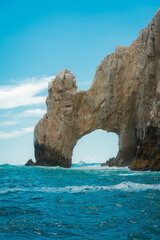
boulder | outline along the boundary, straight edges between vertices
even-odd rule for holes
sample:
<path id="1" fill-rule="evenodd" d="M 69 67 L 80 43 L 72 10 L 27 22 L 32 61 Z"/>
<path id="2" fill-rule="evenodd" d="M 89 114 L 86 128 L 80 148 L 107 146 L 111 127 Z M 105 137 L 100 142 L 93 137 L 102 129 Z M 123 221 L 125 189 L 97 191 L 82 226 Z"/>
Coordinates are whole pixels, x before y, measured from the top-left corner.
<path id="1" fill-rule="evenodd" d="M 26 166 L 36 166 L 37 165 L 35 161 L 34 163 L 32 159 L 29 159 L 25 165 Z"/>

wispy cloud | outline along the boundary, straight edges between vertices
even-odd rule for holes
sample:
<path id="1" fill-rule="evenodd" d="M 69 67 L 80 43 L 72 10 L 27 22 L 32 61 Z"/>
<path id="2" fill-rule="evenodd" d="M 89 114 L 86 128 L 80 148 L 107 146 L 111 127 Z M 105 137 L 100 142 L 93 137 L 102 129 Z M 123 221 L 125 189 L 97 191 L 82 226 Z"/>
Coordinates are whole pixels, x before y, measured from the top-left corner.
<path id="1" fill-rule="evenodd" d="M 84 162 L 90 163 L 94 163 L 97 162 L 97 158 L 96 155 L 92 155 L 94 156 L 86 156 L 84 160 Z"/>
<path id="2" fill-rule="evenodd" d="M 16 118 L 31 117 L 39 117 L 43 116 L 46 112 L 46 109 L 42 109 L 38 108 L 36 109 L 32 109 L 26 110 L 16 116 Z"/>
<path id="3" fill-rule="evenodd" d="M 0 122 L 0 127 L 12 126 L 18 124 L 18 122 L 16 121 L 2 121 L 4 122 Z"/>
<path id="4" fill-rule="evenodd" d="M 88 81 L 84 81 L 78 82 L 78 86 L 87 86 L 85 85 L 90 86 L 92 82 L 92 80 Z"/>
<path id="5" fill-rule="evenodd" d="M 0 139 L 8 139 L 22 136 L 27 134 L 33 132 L 34 128 L 34 126 L 32 126 L 30 127 L 24 128 L 20 130 L 16 130 L 6 133 L 8 132 L 0 131 Z"/>
<path id="6" fill-rule="evenodd" d="M 39 79 L 39 80 L 35 78 L 28 79 L 26 80 L 28 81 L 23 84 L 15 86 L 0 86 L 0 109 L 8 109 L 17 107 L 22 106 L 26 106 L 45 103 L 45 101 L 46 97 L 42 96 L 36 96 L 39 94 L 48 87 L 48 82 L 52 81 L 54 78 L 54 76 L 49 76 L 51 77 L 46 77 Z"/>

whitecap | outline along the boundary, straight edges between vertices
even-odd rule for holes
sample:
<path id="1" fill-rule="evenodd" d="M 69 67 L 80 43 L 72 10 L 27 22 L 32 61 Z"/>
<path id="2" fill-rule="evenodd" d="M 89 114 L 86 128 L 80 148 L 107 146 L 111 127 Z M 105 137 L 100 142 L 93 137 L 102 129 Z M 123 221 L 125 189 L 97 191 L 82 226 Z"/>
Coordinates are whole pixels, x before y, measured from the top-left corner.
<path id="1" fill-rule="evenodd" d="M 116 185 L 102 186 L 91 186 L 87 185 L 83 186 L 69 186 L 56 188 L 49 187 L 31 188 L 20 188 L 4 189 L 0 190 L 0 192 L 1 194 L 9 192 L 25 191 L 36 192 L 56 193 L 72 193 L 89 192 L 108 191 L 112 191 L 116 190 L 123 191 L 132 192 L 137 191 L 156 190 L 160 191 L 160 184 L 144 184 L 129 182 L 123 182 Z"/>
<path id="2" fill-rule="evenodd" d="M 138 172 L 134 173 L 135 172 L 131 172 L 129 173 L 122 173 L 118 175 L 121 176 L 129 176 L 140 175 L 144 175 L 144 172 L 140 172 L 142 173 Z"/>
<path id="3" fill-rule="evenodd" d="M 112 186 L 112 189 L 115 190 L 115 189 L 123 191 L 138 191 L 153 190 L 160 190 L 160 184 L 143 184 L 131 182 L 122 182 L 122 183 L 115 185 Z"/>
<path id="4" fill-rule="evenodd" d="M 10 188 L 2 189 L 0 190 L 0 194 L 11 192 L 24 191 L 28 191 L 28 189 L 26 189 L 15 187 L 17 188 Z"/>

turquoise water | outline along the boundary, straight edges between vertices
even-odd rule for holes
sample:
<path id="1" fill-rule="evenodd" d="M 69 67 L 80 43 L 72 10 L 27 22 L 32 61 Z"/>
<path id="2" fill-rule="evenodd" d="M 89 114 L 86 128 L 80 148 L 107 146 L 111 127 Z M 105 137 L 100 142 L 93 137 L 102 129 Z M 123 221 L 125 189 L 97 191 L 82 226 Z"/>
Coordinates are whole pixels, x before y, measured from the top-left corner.
<path id="1" fill-rule="evenodd" d="M 29 239 L 64 239 L 68 240 L 85 239 L 101 240 L 106 239 L 135 239 L 160 239 L 160 172 L 135 172 L 131 171 L 127 168 L 103 168 L 98 165 L 87 165 L 83 166 L 73 165 L 71 169 L 35 167 L 0 165 L 0 239 L 22 239 L 20 240 Z"/>

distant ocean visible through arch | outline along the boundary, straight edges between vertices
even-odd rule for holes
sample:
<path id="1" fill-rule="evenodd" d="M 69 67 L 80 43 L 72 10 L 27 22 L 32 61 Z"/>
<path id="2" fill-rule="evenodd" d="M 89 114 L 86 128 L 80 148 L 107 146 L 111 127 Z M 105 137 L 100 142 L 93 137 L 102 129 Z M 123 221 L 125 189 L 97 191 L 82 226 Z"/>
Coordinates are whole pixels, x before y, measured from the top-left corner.
<path id="1" fill-rule="evenodd" d="M 99 129 L 92 132 L 84 136 L 80 139 L 79 140 L 74 148 L 72 158 L 72 164 L 81 162 L 88 163 L 99 163 L 106 162 L 109 158 L 116 157 L 117 154 L 119 149 L 118 142 L 118 135 L 114 133 Z"/>

